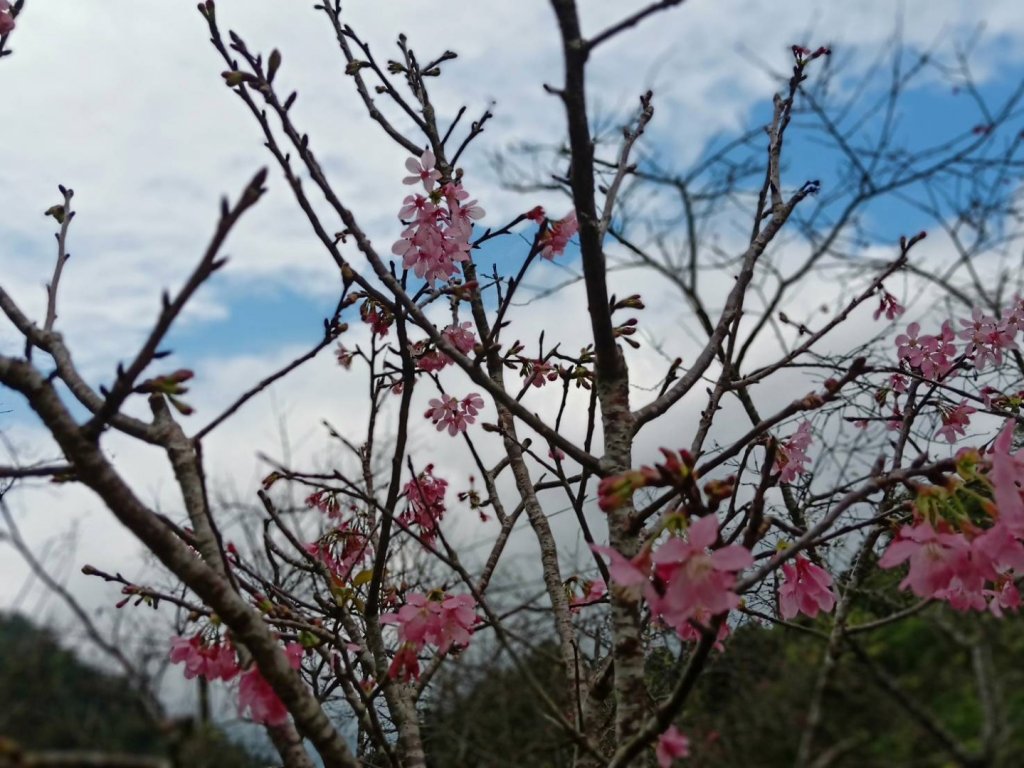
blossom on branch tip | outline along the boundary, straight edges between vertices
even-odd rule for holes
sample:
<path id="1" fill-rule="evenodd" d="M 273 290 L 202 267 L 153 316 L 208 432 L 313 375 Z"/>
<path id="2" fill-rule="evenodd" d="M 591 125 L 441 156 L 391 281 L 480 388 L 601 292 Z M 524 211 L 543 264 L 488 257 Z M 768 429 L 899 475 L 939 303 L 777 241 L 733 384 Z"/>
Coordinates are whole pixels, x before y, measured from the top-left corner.
<path id="1" fill-rule="evenodd" d="M 881 288 L 880 293 L 879 307 L 873 312 L 873 319 L 877 320 L 884 313 L 887 320 L 893 320 L 900 316 L 905 312 L 905 308 L 900 304 L 894 295 Z"/>
<path id="2" fill-rule="evenodd" d="M 676 629 L 678 636 L 685 642 L 699 643 L 703 638 L 703 634 L 697 625 L 705 627 L 710 625 L 711 617 L 706 610 L 701 610 L 692 619 Z M 724 642 L 732 632 L 727 620 L 721 620 L 712 649 L 720 652 L 724 652 Z"/>
<path id="3" fill-rule="evenodd" d="M 428 644 L 435 646 L 440 654 L 444 654 L 454 647 L 463 648 L 469 645 L 474 625 L 479 621 L 475 613 L 476 601 L 471 595 L 449 595 L 434 592 L 429 595 L 414 593 L 407 596 L 406 603 L 397 612 L 381 616 L 380 623 L 397 625 L 400 645 L 388 674 L 407 680 L 418 675 L 417 653 Z"/>
<path id="4" fill-rule="evenodd" d="M 806 453 L 813 439 L 812 428 L 810 422 L 805 420 L 800 425 L 795 433 L 779 446 L 775 460 L 774 469 L 780 473 L 779 481 L 785 483 L 791 483 L 799 476 L 807 473 L 807 464 L 810 460 Z"/>
<path id="5" fill-rule="evenodd" d="M 736 608 L 741 600 L 733 591 L 737 572 L 754 564 L 749 549 L 739 545 L 731 545 L 711 550 L 718 538 L 719 530 L 717 516 L 708 515 L 690 523 L 686 540 L 672 536 L 652 554 L 655 575 L 664 586 L 663 594 L 652 605 L 652 611 L 660 616 L 664 623 L 680 632 L 684 624 L 704 611 L 712 617 Z"/>
<path id="6" fill-rule="evenodd" d="M 405 164 L 406 168 L 411 174 L 403 179 L 403 184 L 414 185 L 422 182 L 427 192 L 432 191 L 437 180 L 441 179 L 441 173 L 435 169 L 436 158 L 433 152 L 427 148 L 419 159 L 412 157 L 408 158 Z"/>
<path id="7" fill-rule="evenodd" d="M 547 383 L 557 381 L 558 377 L 558 369 L 552 364 L 543 360 L 537 359 L 525 360 L 522 369 L 522 375 L 526 380 L 528 385 L 538 388 L 544 387 Z"/>
<path id="8" fill-rule="evenodd" d="M 428 465 L 423 472 L 404 486 L 404 491 L 408 503 L 406 509 L 399 517 L 399 521 L 407 526 L 418 525 L 422 538 L 429 543 L 436 537 L 438 525 L 446 511 L 444 499 L 448 483 L 445 479 L 436 478 L 433 474 L 433 465 Z"/>
<path id="9" fill-rule="evenodd" d="M 484 407 L 484 401 L 478 393 L 471 393 L 460 401 L 454 397 L 443 393 L 440 398 L 431 399 L 427 410 L 424 415 L 431 420 L 439 431 L 447 430 L 450 436 L 454 436 L 467 430 L 468 425 L 474 423 L 479 412 Z"/>
<path id="10" fill-rule="evenodd" d="M 416 646 L 410 643 L 403 643 L 395 653 L 387 673 L 388 677 L 392 679 L 397 679 L 407 682 L 414 679 L 418 681 L 420 674 L 419 663 Z"/>
<path id="11" fill-rule="evenodd" d="M 539 224 L 543 223 L 545 221 L 546 215 L 544 208 L 538 205 L 533 208 L 525 214 L 526 218 Z"/>
<path id="12" fill-rule="evenodd" d="M 880 558 L 878 564 L 880 568 L 889 569 L 909 561 L 909 572 L 900 585 L 901 589 L 910 588 L 915 595 L 922 598 L 940 597 L 940 593 L 949 588 L 954 577 L 967 571 L 970 565 L 970 544 L 962 534 L 957 532 L 937 531 L 928 521 L 921 521 L 913 525 L 904 525 Z"/>
<path id="13" fill-rule="evenodd" d="M 550 225 L 550 229 L 542 235 L 540 240 L 541 248 L 540 255 L 544 258 L 551 260 L 556 256 L 563 253 L 571 238 L 578 233 L 578 222 L 575 209 L 562 219 Z"/>
<path id="14" fill-rule="evenodd" d="M 673 724 L 663 733 L 659 737 L 655 750 L 659 768 L 670 768 L 677 758 L 685 758 L 689 756 L 689 739 L 676 728 Z"/>
<path id="15" fill-rule="evenodd" d="M 970 423 L 969 416 L 977 411 L 968 404 L 964 398 L 959 405 L 949 409 L 941 408 L 942 427 L 937 431 L 937 435 L 946 439 L 950 444 L 955 443 L 957 439 L 966 435 L 966 429 Z"/>
<path id="16" fill-rule="evenodd" d="M 239 714 L 243 715 L 247 710 L 251 719 L 256 723 L 269 726 L 283 725 L 288 719 L 288 710 L 256 666 L 243 673 L 239 686 Z M 298 643 L 289 643 L 285 648 L 285 654 L 292 669 L 300 669 L 303 647 Z"/>
<path id="17" fill-rule="evenodd" d="M 999 520 L 1017 537 L 1024 538 L 1024 501 L 1021 484 L 1024 480 L 1024 458 L 1021 451 L 1011 453 L 1016 420 L 1010 417 L 1006 422 L 993 444 L 989 454 L 990 469 L 987 476 L 993 490 L 993 497 Z"/>
<path id="18" fill-rule="evenodd" d="M 682 636 L 692 636 L 691 619 L 708 620 L 737 607 L 741 601 L 733 590 L 737 572 L 752 565 L 753 559 L 749 550 L 739 545 L 731 545 L 712 550 L 719 534 L 718 521 L 715 515 L 707 515 L 690 523 L 686 539 L 676 536 L 669 538 L 652 552 L 645 548 L 636 557 L 629 559 L 611 547 L 591 546 L 592 550 L 609 558 L 609 571 L 614 585 L 638 597 L 642 595 L 649 604 L 653 615 Z"/>
<path id="19" fill-rule="evenodd" d="M 356 566 L 373 557 L 372 541 L 366 535 L 355 529 L 351 522 L 345 521 L 337 528 L 326 533 L 316 541 L 306 545 L 306 551 L 324 564 L 336 582 L 343 584 L 351 580 Z"/>
<path id="20" fill-rule="evenodd" d="M 200 632 L 190 638 L 176 637 L 171 639 L 170 661 L 175 664 L 184 662 L 184 675 L 186 679 L 201 677 L 210 681 L 219 679 L 224 680 L 231 680 L 239 671 L 233 646 L 227 640 L 210 643 Z"/>
<path id="21" fill-rule="evenodd" d="M 785 579 L 779 591 L 780 605 L 780 614 L 787 621 L 802 613 L 813 619 L 820 612 L 829 613 L 833 608 L 837 599 L 831 589 L 833 581 L 831 576 L 827 571 L 811 562 L 806 558 L 799 554 L 791 562 L 783 564 L 782 569 Z"/>
<path id="22" fill-rule="evenodd" d="M 403 258 L 403 268 L 409 270 L 432 285 L 439 281 L 446 282 L 457 273 L 459 263 L 469 260 L 473 221 L 483 217 L 485 212 L 460 184 L 448 183 L 439 190 L 433 190 L 434 177 L 429 175 L 423 179 L 430 196 L 416 195 L 406 196 L 398 216 L 406 225 L 399 240 L 392 246 L 392 252 Z M 419 175 L 405 178 L 405 183 L 418 183 Z M 411 170 L 421 167 L 413 158 L 407 165 Z M 427 157 L 425 152 L 423 163 L 429 158 L 432 169 L 433 156 Z M 417 172 L 423 174 L 428 173 L 422 169 Z"/>

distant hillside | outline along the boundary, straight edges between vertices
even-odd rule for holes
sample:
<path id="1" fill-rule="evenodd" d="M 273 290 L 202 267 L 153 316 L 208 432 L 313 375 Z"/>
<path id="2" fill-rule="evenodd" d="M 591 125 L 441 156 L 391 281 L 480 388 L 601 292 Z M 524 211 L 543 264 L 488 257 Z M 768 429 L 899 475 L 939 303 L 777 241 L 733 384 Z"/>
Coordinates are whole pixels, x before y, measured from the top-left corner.
<path id="1" fill-rule="evenodd" d="M 229 741 L 220 730 L 175 727 L 159 722 L 148 713 L 141 699 L 120 677 L 102 672 L 80 661 L 73 653 L 63 649 L 48 631 L 36 627 L 22 616 L 0 614 L 0 737 L 28 751 L 87 750 L 170 757 L 181 767 L 249 768 L 258 764 L 245 750 Z"/>

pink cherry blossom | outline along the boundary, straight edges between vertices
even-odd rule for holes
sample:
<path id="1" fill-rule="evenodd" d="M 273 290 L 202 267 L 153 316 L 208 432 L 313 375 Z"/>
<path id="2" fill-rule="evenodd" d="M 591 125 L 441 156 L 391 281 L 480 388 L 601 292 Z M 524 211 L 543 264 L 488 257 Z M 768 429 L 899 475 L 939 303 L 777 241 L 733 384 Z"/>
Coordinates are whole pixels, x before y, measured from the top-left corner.
<path id="1" fill-rule="evenodd" d="M 388 335 L 390 326 L 393 322 L 393 318 L 387 310 L 375 302 L 369 301 L 365 301 L 360 308 L 360 316 L 363 321 L 371 326 L 371 332 L 376 336 L 384 337 Z"/>
<path id="2" fill-rule="evenodd" d="M 550 260 L 563 253 L 571 238 L 578 233 L 578 223 L 575 211 L 571 211 L 567 216 L 551 225 L 549 230 L 541 237 L 540 243 L 542 247 L 540 254 L 543 258 Z"/>
<path id="3" fill-rule="evenodd" d="M 631 592 L 638 597 L 644 593 L 648 598 L 649 602 L 658 597 L 650 581 L 652 564 L 649 550 L 642 550 L 634 559 L 628 559 L 612 547 L 596 545 L 591 545 L 591 549 L 596 553 L 606 555 L 609 559 L 609 573 L 614 584 L 623 589 Z"/>
<path id="4" fill-rule="evenodd" d="M 238 668 L 234 648 L 228 641 L 208 642 L 201 632 L 190 638 L 176 637 L 171 639 L 170 661 L 175 664 L 184 662 L 185 666 L 184 675 L 186 679 L 201 677 L 211 681 L 219 679 L 230 680 L 238 673 Z"/>
<path id="5" fill-rule="evenodd" d="M 416 359 L 417 369 L 427 372 L 436 372 L 453 363 L 453 359 L 439 349 L 424 350 L 427 343 L 422 341 L 411 345 L 411 351 Z M 468 322 L 449 325 L 441 331 L 441 335 L 453 346 L 464 354 L 469 354 L 474 350 L 476 343 L 476 337 L 472 329 L 472 323 Z"/>
<path id="6" fill-rule="evenodd" d="M 899 304 L 897 298 L 883 288 L 880 292 L 880 302 L 878 307 L 873 314 L 873 319 L 876 320 L 884 313 L 887 320 L 894 320 L 905 312 L 905 308 Z"/>
<path id="7" fill-rule="evenodd" d="M 920 323 L 913 322 L 908 325 L 905 333 L 897 335 L 895 339 L 895 343 L 897 347 L 897 357 L 902 361 L 907 361 L 910 365 L 915 367 L 919 365 L 921 360 L 921 343 L 919 339 Z"/>
<path id="8" fill-rule="evenodd" d="M 407 185 L 414 185 L 422 182 L 427 192 L 434 189 L 436 181 L 441 178 L 441 173 L 435 169 L 436 158 L 433 152 L 427 148 L 418 160 L 413 157 L 407 159 L 405 165 L 411 175 L 404 178 L 403 183 Z"/>
<path id="9" fill-rule="evenodd" d="M 940 597 L 940 593 L 950 587 L 954 577 L 967 572 L 971 569 L 970 558 L 970 544 L 961 533 L 937 532 L 928 521 L 922 521 L 912 525 L 905 525 L 890 544 L 879 560 L 879 567 L 884 569 L 896 567 L 905 561 L 909 561 L 909 572 L 900 585 L 901 590 L 909 587 L 917 597 L 925 598 Z"/>
<path id="10" fill-rule="evenodd" d="M 545 220 L 546 216 L 544 208 L 538 205 L 533 208 L 525 214 L 526 218 L 539 224 Z"/>
<path id="11" fill-rule="evenodd" d="M 396 625 L 401 646 L 392 664 L 392 674 L 407 679 L 411 673 L 414 677 L 419 664 L 412 665 L 417 653 L 427 644 L 435 645 L 439 653 L 446 653 L 453 647 L 464 647 L 469 644 L 474 626 L 478 620 L 475 613 L 476 601 L 471 595 L 445 595 L 413 593 L 407 596 L 406 603 L 397 612 L 381 616 L 381 623 Z"/>
<path id="12" fill-rule="evenodd" d="M 16 25 L 15 20 L 11 12 L 12 8 L 9 0 L 0 0 L 0 35 L 6 35 L 12 31 Z"/>
<path id="13" fill-rule="evenodd" d="M 405 510 L 398 518 L 406 526 L 417 526 L 424 540 L 430 543 L 436 537 L 438 524 L 446 512 L 444 498 L 448 484 L 446 480 L 433 476 L 433 465 L 428 465 L 419 476 L 405 485 L 404 490 L 408 504 Z"/>
<path id="14" fill-rule="evenodd" d="M 827 571 L 811 562 L 799 553 L 791 562 L 783 564 L 782 569 L 785 580 L 779 591 L 780 605 L 780 612 L 783 618 L 789 620 L 802 613 L 813 619 L 820 612 L 829 613 L 833 608 L 837 599 L 831 589 L 833 579 Z"/>
<path id="15" fill-rule="evenodd" d="M 943 437 L 951 444 L 956 442 L 958 438 L 966 435 L 966 429 L 970 423 L 969 416 L 977 411 L 967 403 L 966 399 L 956 406 L 950 409 L 941 409 L 942 427 L 938 430 L 937 435 Z"/>
<path id="16" fill-rule="evenodd" d="M 460 185 L 449 182 L 439 192 L 432 192 L 430 198 L 418 194 L 406 196 L 398 217 L 407 224 L 400 239 L 392 246 L 392 252 L 403 258 L 403 268 L 412 270 L 417 277 L 424 279 L 432 285 L 438 281 L 447 282 L 458 270 L 458 264 L 469 259 L 473 221 L 484 216 L 484 212 Z M 428 191 L 432 190 L 435 177 L 422 168 L 413 158 L 406 165 L 418 175 L 405 178 L 405 183 L 417 183 L 423 175 Z M 425 153 L 423 162 L 429 161 L 432 170 L 433 158 Z"/>
<path id="17" fill-rule="evenodd" d="M 998 576 L 1012 570 L 1024 573 L 1024 546 L 1018 537 L 1014 535 L 1004 521 L 1000 520 L 971 541 L 972 553 L 972 561 L 975 565 L 976 570 L 980 571 L 985 577 L 993 581 L 997 580 Z"/>
<path id="18" fill-rule="evenodd" d="M 807 464 L 810 460 L 806 453 L 813 439 L 812 428 L 809 421 L 803 421 L 794 434 L 779 446 L 775 461 L 774 469 L 780 473 L 779 481 L 785 483 L 791 483 L 799 476 L 807 473 Z"/>
<path id="19" fill-rule="evenodd" d="M 557 381 L 558 377 L 558 372 L 556 367 L 552 364 L 543 360 L 533 359 L 525 362 L 522 369 L 522 373 L 529 385 L 539 388 L 545 386 L 547 383 Z"/>
<path id="20" fill-rule="evenodd" d="M 603 580 L 597 579 L 584 582 L 582 595 L 573 595 L 570 600 L 570 611 L 576 612 L 581 608 L 598 602 L 607 594 L 607 586 Z"/>
<path id="21" fill-rule="evenodd" d="M 320 490 L 311 494 L 306 498 L 305 503 L 308 508 L 315 508 L 326 515 L 330 518 L 335 518 L 339 516 L 341 512 L 338 494 L 334 492 L 324 490 Z"/>
<path id="22" fill-rule="evenodd" d="M 408 682 L 413 679 L 418 680 L 420 672 L 417 647 L 410 643 L 403 643 L 395 653 L 387 673 L 389 678 Z"/>
<path id="23" fill-rule="evenodd" d="M 346 370 L 350 370 L 355 353 L 342 344 L 338 344 L 335 353 L 338 364 Z"/>
<path id="24" fill-rule="evenodd" d="M 282 725 L 288 721 L 288 710 L 270 685 L 255 666 L 241 676 L 239 687 L 239 714 L 243 716 L 247 710 L 253 722 L 270 726 Z M 303 652 L 302 646 L 297 643 L 289 643 L 285 649 L 285 653 L 292 668 L 297 670 L 300 665 Z"/>
<path id="25" fill-rule="evenodd" d="M 683 625 L 704 610 L 712 617 L 737 607 L 740 601 L 732 589 L 736 579 L 736 572 L 753 564 L 753 559 L 748 549 L 738 545 L 732 545 L 708 552 L 718 539 L 718 519 L 713 515 L 707 515 L 690 524 L 687 540 L 672 536 L 651 555 L 655 574 L 664 586 L 664 593 L 652 603 L 652 611 L 660 616 L 664 623 L 680 632 Z"/>
<path id="26" fill-rule="evenodd" d="M 1024 479 L 1024 458 L 1021 451 L 1011 453 L 1016 420 L 1011 418 L 1007 420 L 993 444 L 989 456 L 991 468 L 988 473 L 988 479 L 992 486 L 994 500 L 999 519 L 1017 537 L 1024 538 L 1024 499 L 1021 494 L 1022 489 L 1020 484 Z"/>
<path id="27" fill-rule="evenodd" d="M 699 610 L 692 620 L 677 628 L 677 633 L 683 641 L 697 643 L 703 639 L 702 633 L 694 623 L 695 622 L 706 627 L 710 625 L 711 617 L 707 610 Z M 727 620 L 723 620 L 719 625 L 713 648 L 719 652 L 724 652 L 724 642 L 732 632 Z"/>
<path id="28" fill-rule="evenodd" d="M 659 768 L 670 768 L 677 758 L 685 758 L 689 756 L 689 739 L 679 731 L 677 727 L 672 725 L 663 733 L 659 737 L 656 747 L 656 755 Z"/>
<path id="29" fill-rule="evenodd" d="M 373 549 L 370 539 L 363 533 L 357 530 L 352 522 L 346 521 L 335 529 L 326 533 L 318 540 L 305 546 L 306 551 L 323 563 L 336 581 L 344 584 L 350 580 L 356 567 L 372 559 Z"/>
<path id="30" fill-rule="evenodd" d="M 960 324 L 965 327 L 957 336 L 968 343 L 965 353 L 972 356 L 975 367 L 982 371 L 990 362 L 1000 366 L 1003 359 L 1002 350 L 1018 348 L 1014 338 L 1018 330 L 1016 322 L 1000 322 L 995 318 L 985 315 L 981 309 L 973 308 L 971 319 L 961 319 Z"/>
<path id="31" fill-rule="evenodd" d="M 736 577 L 736 572 L 753 564 L 753 559 L 746 547 L 731 545 L 708 552 L 718 539 L 718 521 L 714 515 L 708 515 L 691 523 L 686 540 L 672 536 L 651 554 L 646 548 L 630 560 L 613 548 L 594 545 L 591 550 L 609 557 L 609 571 L 614 585 L 638 597 L 642 595 L 650 605 L 652 613 L 681 636 L 691 636 L 690 618 L 704 621 L 739 606 L 739 598 L 732 590 Z"/>
<path id="32" fill-rule="evenodd" d="M 988 610 L 998 618 L 1002 618 L 1005 611 L 1016 612 L 1021 608 L 1021 595 L 1012 578 L 1005 578 L 996 590 L 985 590 L 984 594 L 989 599 Z"/>
<path id="33" fill-rule="evenodd" d="M 416 366 L 418 370 L 425 372 L 432 373 L 442 370 L 452 363 L 452 359 L 439 350 L 434 349 L 416 356 Z"/>
<path id="34" fill-rule="evenodd" d="M 448 207 L 452 230 L 462 233 L 468 241 L 471 229 L 472 222 L 485 216 L 485 212 L 478 204 L 476 200 L 469 200 L 469 193 L 460 185 L 449 183 L 441 189 Z"/>
<path id="35" fill-rule="evenodd" d="M 447 596 L 441 604 L 440 620 L 436 630 L 436 637 L 432 640 L 438 647 L 439 653 L 446 653 L 452 646 L 463 648 L 468 646 L 474 626 L 478 620 L 475 611 L 477 601 L 470 595 Z"/>
<path id="36" fill-rule="evenodd" d="M 475 334 L 472 328 L 472 323 L 467 321 L 460 324 L 452 324 L 443 329 L 441 333 L 454 347 L 464 354 L 470 354 L 474 349 L 477 342 Z"/>
<path id="37" fill-rule="evenodd" d="M 939 335 L 919 335 L 920 327 L 916 322 L 908 325 L 907 332 L 896 337 L 897 357 L 912 368 L 918 368 L 926 379 L 939 379 L 952 371 L 956 350 L 955 343 L 956 335 L 949 322 L 945 321 L 942 325 Z"/>
<path id="38" fill-rule="evenodd" d="M 440 398 L 431 399 L 429 403 L 430 407 L 425 413 L 425 417 L 431 419 L 439 432 L 447 429 L 449 434 L 453 436 L 466 431 L 468 425 L 474 423 L 479 412 L 483 408 L 484 402 L 481 396 L 476 393 L 471 393 L 460 401 L 453 396 L 442 394 Z"/>

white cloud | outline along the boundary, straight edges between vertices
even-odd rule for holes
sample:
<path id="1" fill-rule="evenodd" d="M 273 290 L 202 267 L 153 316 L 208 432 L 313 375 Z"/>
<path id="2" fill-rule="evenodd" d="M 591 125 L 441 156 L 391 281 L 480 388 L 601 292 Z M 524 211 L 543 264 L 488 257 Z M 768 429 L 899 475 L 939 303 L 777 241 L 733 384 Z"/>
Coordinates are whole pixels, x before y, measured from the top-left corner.
<path id="1" fill-rule="evenodd" d="M 31 0 L 11 42 L 16 54 L 0 63 L 5 110 L 0 135 L 0 281 L 39 318 L 53 255 L 50 221 L 41 216 L 62 182 L 77 189 L 70 261 L 61 293 L 61 323 L 87 372 L 107 372 L 137 344 L 157 313 L 160 290 L 180 284 L 207 244 L 221 194 L 235 196 L 257 167 L 271 163 L 252 120 L 220 80 L 221 65 L 192 4 L 134 0 Z M 775 84 L 742 50 L 784 69 L 790 42 L 830 43 L 857 68 L 887 44 L 895 17 L 892 2 L 876 0 L 853 3 L 692 0 L 595 53 L 590 83 L 596 111 L 618 114 L 648 85 L 658 88 L 658 112 L 650 138 L 678 153 L 679 163 L 694 157 L 711 137 L 738 127 Z M 448 117 L 464 102 L 471 119 L 495 98 L 497 113 L 467 165 L 467 185 L 496 221 L 535 202 L 502 190 L 484 162 L 485 155 L 524 137 L 557 143 L 564 132 L 559 103 L 540 86 L 559 83 L 561 63 L 552 13 L 546 2 L 490 2 L 475 8 L 407 0 L 350 0 L 352 22 L 385 60 L 400 28 L 418 49 L 435 54 L 450 46 L 461 54 L 435 86 L 436 105 Z M 294 112 L 343 195 L 385 252 L 394 238 L 404 151 L 390 144 L 364 115 L 325 20 L 305 5 L 259 0 L 221 0 L 216 7 L 224 29 L 235 28 L 258 50 L 278 46 L 285 56 L 278 82 L 301 90 Z M 250 496 L 265 469 L 255 452 L 276 453 L 284 420 L 295 464 L 324 461 L 323 417 L 357 435 L 366 427 L 361 374 L 341 372 L 328 351 L 268 396 L 259 397 L 208 442 L 210 478 Z M 199 297 L 186 321 L 196 325 L 231 312 L 231 290 L 282 281 L 303 295 L 321 298 L 336 289 L 336 271 L 312 238 L 277 171 L 271 170 L 269 198 L 246 218 L 227 246 L 233 262 Z M 81 525 L 78 559 L 135 573 L 141 569 L 137 546 L 94 497 L 82 490 L 44 487 L 11 496 L 27 538 L 38 544 L 74 519 Z M 943 36 L 964 38 L 983 15 L 997 34 L 1017 44 L 981 50 L 982 77 L 1014 64 L 1024 38 L 1024 9 L 1015 1 L 908 0 L 905 4 L 905 40 L 922 47 Z M 188 361 L 199 374 L 193 389 L 201 423 L 254 381 L 302 351 L 289 345 L 257 355 Z M 578 285 L 512 312 L 516 335 L 531 345 L 543 329 L 573 353 L 587 341 L 587 326 L 564 318 L 585 318 L 585 299 Z M 616 273 L 616 293 L 641 292 L 651 307 L 640 319 L 673 353 L 692 358 L 692 346 L 677 330 L 676 296 L 655 275 Z M 140 495 L 176 515 L 180 507 L 169 475 L 156 453 L 112 436 L 106 448 Z M 637 461 L 693 432 L 694 409 L 685 404 L 643 438 Z M 469 475 L 465 457 L 423 420 L 413 438 L 452 477 Z M 642 3 L 582 3 L 586 31 L 601 29 Z M 646 346 L 630 356 L 637 384 L 662 376 L 667 364 Z M 0 556 L 0 606 L 12 600 L 25 574 L 18 561 Z M 70 586 L 94 607 L 117 599 L 110 588 L 74 577 Z M 41 431 L 18 424 L 14 435 L 20 447 L 46 444 Z M 555 523 L 562 543 L 574 545 L 575 529 L 565 515 Z M 544 265 L 529 281 L 549 285 L 564 275 Z M 540 411 L 554 409 L 550 390 L 529 395 Z M 570 415 L 569 431 L 582 431 L 581 411 Z M 822 294 L 810 290 L 799 300 L 808 309 Z M 532 545 L 526 536 L 515 545 L 526 552 Z M 559 212 L 564 203 L 538 198 Z M 766 396 L 769 404 L 793 393 Z"/>

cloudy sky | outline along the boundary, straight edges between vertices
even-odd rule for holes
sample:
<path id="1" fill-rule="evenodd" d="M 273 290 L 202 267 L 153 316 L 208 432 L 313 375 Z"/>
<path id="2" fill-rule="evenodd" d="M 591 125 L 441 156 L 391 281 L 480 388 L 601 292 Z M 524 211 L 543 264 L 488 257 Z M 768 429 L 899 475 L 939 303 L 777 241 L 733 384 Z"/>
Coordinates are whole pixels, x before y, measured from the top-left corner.
<path id="1" fill-rule="evenodd" d="M 156 315 L 161 290 L 178 285 L 198 259 L 214 226 L 219 197 L 236 194 L 257 169 L 269 163 L 257 127 L 219 76 L 224 68 L 191 1 L 177 0 L 29 0 L 10 42 L 15 54 L 0 61 L 0 280 L 30 314 L 41 318 L 54 251 L 51 222 L 41 212 L 58 200 L 57 183 L 74 187 L 76 211 L 58 324 L 91 382 L 110 382 L 116 362 L 130 356 Z M 1024 7 L 1016 0 L 860 0 L 855 3 L 821 0 L 691 0 L 598 50 L 589 73 L 593 114 L 616 118 L 632 108 L 639 93 L 653 87 L 658 112 L 646 139 L 648 150 L 682 168 L 718 141 L 763 120 L 792 43 L 829 44 L 852 79 L 887 55 L 897 27 L 911 52 L 932 49 L 947 60 L 972 42 L 972 73 L 985 93 L 995 99 L 1013 90 L 1024 72 Z M 403 30 L 423 59 L 449 48 L 461 54 L 434 86 L 434 101 L 447 119 L 463 104 L 471 117 L 494 103 L 495 117 L 465 160 L 466 185 L 495 222 L 542 202 L 557 216 L 567 203 L 552 194 L 526 196 L 503 189 L 489 158 L 521 141 L 556 143 L 563 137 L 563 114 L 542 85 L 560 82 L 559 42 L 551 10 L 543 0 L 431 3 L 415 0 L 348 0 L 345 14 L 382 60 L 390 57 L 397 34 Z M 229 239 L 229 266 L 203 289 L 172 338 L 173 364 L 197 371 L 193 397 L 197 426 L 255 380 L 315 344 L 338 293 L 337 271 L 318 247 L 279 175 L 271 170 L 268 195 Z M 379 246 L 396 240 L 405 154 L 366 119 L 325 17 L 308 3 L 291 0 L 221 0 L 217 5 L 221 26 L 238 31 L 254 50 L 281 49 L 280 88 L 300 91 L 294 112 L 339 191 Z M 364 419 L 358 390 L 327 354 L 250 406 L 209 441 L 209 474 L 225 492 L 249 499 L 266 468 L 256 453 L 325 462 L 322 418 L 358 432 Z M 25 536 L 38 548 L 74 524 L 79 532 L 77 552 L 57 564 L 74 592 L 95 607 L 112 604 L 118 596 L 75 575 L 85 561 L 134 574 L 142 568 L 134 543 L 90 495 L 64 489 L 32 487 L 8 496 Z M 925 78 L 910 95 L 902 118 L 906 133 L 927 142 L 980 121 L 975 109 L 936 78 Z M 180 511 L 159 456 L 114 437 L 105 445 L 140 494 L 174 516 Z M 517 313 L 524 339 L 557 326 L 570 350 L 585 343 L 585 300 L 572 289 Z M 0 393 L 0 427 L 6 440 L 0 464 L 12 449 L 22 462 L 55 456 L 31 415 L 11 394 Z M 0 550 L 0 606 L 37 610 L 41 593 L 26 586 L 25 568 L 8 550 Z M 582 0 L 584 32 L 594 33 L 644 4 L 636 1 Z M 910 211 L 877 211 L 878 241 L 865 247 L 886 247 L 897 233 L 923 226 Z M 812 147 L 799 160 L 798 173 L 827 180 L 832 168 Z M 539 285 L 555 284 L 572 271 L 571 253 L 562 265 L 541 265 L 532 279 Z M 458 465 L 426 428 L 414 438 L 437 462 Z M 20 348 L 10 327 L 0 321 L 0 350 L 10 354 Z M 656 294 L 665 289 L 649 277 L 622 284 Z M 514 243 L 484 254 L 494 262 L 511 257 Z M 655 379 L 662 363 L 654 356 L 637 361 Z"/>

